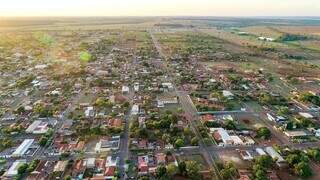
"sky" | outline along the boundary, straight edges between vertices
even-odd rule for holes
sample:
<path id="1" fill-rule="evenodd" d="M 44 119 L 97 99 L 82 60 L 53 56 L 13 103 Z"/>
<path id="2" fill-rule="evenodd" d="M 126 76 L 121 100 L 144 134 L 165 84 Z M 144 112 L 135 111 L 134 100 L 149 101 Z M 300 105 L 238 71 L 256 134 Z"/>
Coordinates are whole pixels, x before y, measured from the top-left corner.
<path id="1" fill-rule="evenodd" d="M 11 16 L 320 16 L 320 0 L 3 0 L 0 3 L 0 16 L 4 17 Z"/>

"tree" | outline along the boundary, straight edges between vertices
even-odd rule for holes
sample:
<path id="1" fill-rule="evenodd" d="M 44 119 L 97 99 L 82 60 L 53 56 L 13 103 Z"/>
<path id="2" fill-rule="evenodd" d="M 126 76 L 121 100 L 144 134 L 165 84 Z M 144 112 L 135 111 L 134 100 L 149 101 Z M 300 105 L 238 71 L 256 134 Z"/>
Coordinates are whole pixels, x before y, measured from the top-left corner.
<path id="1" fill-rule="evenodd" d="M 312 171 L 308 164 L 305 162 L 301 162 L 297 164 L 294 167 L 294 172 L 298 175 L 305 178 L 306 177 L 308 177 L 312 175 Z"/>
<path id="2" fill-rule="evenodd" d="M 181 147 L 184 145 L 184 140 L 180 138 L 178 138 L 175 142 L 175 147 L 179 149 Z"/>
<path id="3" fill-rule="evenodd" d="M 178 170 L 181 175 L 185 175 L 187 171 L 186 168 L 186 162 L 184 161 L 182 161 L 178 163 Z"/>
<path id="4" fill-rule="evenodd" d="M 178 171 L 178 167 L 174 164 L 172 163 L 168 165 L 167 168 L 167 174 L 170 176 L 174 176 Z"/>
<path id="5" fill-rule="evenodd" d="M 195 179 L 193 180 L 200 179 L 201 179 L 200 174 L 199 172 L 201 168 L 199 163 L 198 163 L 195 161 L 187 161 L 186 164 L 187 176 L 191 179 Z"/>
<path id="6" fill-rule="evenodd" d="M 272 166 L 273 162 L 272 158 L 270 156 L 266 155 L 261 155 L 263 156 L 260 156 L 255 159 L 255 163 L 256 163 L 262 166 L 262 167 L 269 168 Z"/>
<path id="7" fill-rule="evenodd" d="M 220 173 L 224 180 L 225 179 L 229 179 L 236 175 L 236 170 L 233 164 L 231 163 L 227 163 L 220 172 Z"/>
<path id="8" fill-rule="evenodd" d="M 156 175 L 157 179 L 167 179 L 168 176 L 166 167 L 164 166 L 158 166 L 156 171 Z"/>
<path id="9" fill-rule="evenodd" d="M 21 165 L 20 165 L 17 172 L 18 172 L 19 175 L 21 175 L 25 173 L 28 167 L 28 165 L 29 164 L 25 163 Z"/>
<path id="10" fill-rule="evenodd" d="M 238 128 L 236 126 L 234 122 L 235 121 L 229 120 L 228 119 L 225 123 L 225 125 L 226 129 L 230 130 L 234 130 Z"/>
<path id="11" fill-rule="evenodd" d="M 318 162 L 320 162 L 320 150 L 318 149 L 310 149 L 307 151 L 307 155 L 314 160 Z"/>
<path id="12" fill-rule="evenodd" d="M 185 127 L 184 130 L 184 134 L 185 136 L 189 136 L 191 133 L 191 129 L 189 127 Z"/>
<path id="13" fill-rule="evenodd" d="M 278 110 L 278 114 L 282 116 L 285 116 L 289 114 L 290 112 L 289 108 L 285 106 L 280 106 Z"/>
<path id="14" fill-rule="evenodd" d="M 258 129 L 257 133 L 257 137 L 265 139 L 269 139 L 271 136 L 271 131 L 266 127 L 262 127 Z"/>
<path id="15" fill-rule="evenodd" d="M 289 130 L 293 130 L 294 126 L 294 125 L 293 121 L 289 121 L 286 125 L 286 129 Z"/>
<path id="16" fill-rule="evenodd" d="M 145 176 L 142 176 L 141 178 L 140 176 L 138 180 L 149 180 L 149 177 Z"/>
<path id="17" fill-rule="evenodd" d="M 191 140 L 191 144 L 194 146 L 197 146 L 198 144 L 198 138 L 197 137 L 193 137 Z"/>
<path id="18" fill-rule="evenodd" d="M 256 180 L 268 180 L 266 173 L 263 169 L 258 169 L 255 173 Z"/>

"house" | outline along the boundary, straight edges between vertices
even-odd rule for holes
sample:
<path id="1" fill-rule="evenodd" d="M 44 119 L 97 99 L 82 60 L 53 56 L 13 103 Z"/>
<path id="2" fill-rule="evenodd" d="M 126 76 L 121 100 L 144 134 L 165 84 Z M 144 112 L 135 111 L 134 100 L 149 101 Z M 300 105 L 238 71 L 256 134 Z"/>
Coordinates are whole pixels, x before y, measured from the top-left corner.
<path id="1" fill-rule="evenodd" d="M 147 174 L 149 169 L 148 165 L 149 159 L 147 155 L 143 156 L 138 156 L 138 174 Z"/>
<path id="2" fill-rule="evenodd" d="M 122 123 L 122 120 L 120 119 L 109 119 L 108 126 L 111 127 L 121 127 Z"/>
<path id="3" fill-rule="evenodd" d="M 44 122 L 40 120 L 37 120 L 35 121 L 30 125 L 29 126 L 26 130 L 26 133 L 40 134 L 44 134 L 49 130 L 48 123 L 49 122 Z"/>
<path id="4" fill-rule="evenodd" d="M 230 100 L 234 98 L 234 94 L 229 91 L 225 90 L 223 90 L 222 93 L 225 98 L 230 99 Z"/>
<path id="5" fill-rule="evenodd" d="M 90 107 L 87 107 L 85 111 L 85 117 L 87 118 L 94 117 L 94 109 L 91 105 Z"/>
<path id="6" fill-rule="evenodd" d="M 261 148 L 256 148 L 255 150 L 258 154 L 260 156 L 267 155 L 265 151 Z"/>
<path id="7" fill-rule="evenodd" d="M 210 132 L 213 133 L 214 138 L 218 141 L 222 141 L 223 144 L 220 145 L 230 145 L 234 143 L 233 139 L 232 138 L 225 129 L 221 128 L 210 128 Z"/>
<path id="8" fill-rule="evenodd" d="M 12 157 L 20 157 L 24 155 L 25 155 L 25 154 L 31 146 L 33 144 L 34 140 L 35 139 L 25 139 L 17 148 L 12 154 Z"/>
<path id="9" fill-rule="evenodd" d="M 133 115 L 138 115 L 139 113 L 139 105 L 135 104 L 132 106 L 131 113 Z"/>
<path id="10" fill-rule="evenodd" d="M 310 119 L 314 118 L 314 116 L 309 113 L 303 112 L 299 112 L 299 115 L 305 118 Z"/>
<path id="11" fill-rule="evenodd" d="M 172 93 L 162 93 L 162 94 L 157 96 L 157 107 L 163 107 L 168 104 L 177 104 L 178 102 L 178 96 L 177 98 L 176 94 Z"/>
<path id="12" fill-rule="evenodd" d="M 127 86 L 122 86 L 122 94 L 128 94 L 129 92 L 129 87 Z"/>
<path id="13" fill-rule="evenodd" d="M 95 167 L 95 160 L 97 159 L 93 158 L 89 158 L 84 161 L 86 168 L 87 168 L 91 169 Z"/>
<path id="14" fill-rule="evenodd" d="M 148 147 L 148 141 L 146 139 L 142 139 L 138 141 L 138 148 L 141 149 L 147 149 Z"/>
<path id="15" fill-rule="evenodd" d="M 243 145 L 244 143 L 240 137 L 236 135 L 231 135 L 233 136 L 230 136 L 232 140 L 234 145 Z"/>
<path id="16" fill-rule="evenodd" d="M 159 153 L 157 154 L 156 155 L 157 164 L 159 165 L 162 164 L 163 166 L 166 162 L 166 155 L 163 153 Z"/>
<path id="17" fill-rule="evenodd" d="M 173 90 L 173 86 L 172 83 L 166 82 L 161 84 L 163 88 L 165 88 L 169 90 Z"/>
<path id="18" fill-rule="evenodd" d="M 269 113 L 266 113 L 268 120 L 275 122 L 282 122 L 286 121 L 286 118 L 282 116 L 276 116 Z"/>
<path id="19" fill-rule="evenodd" d="M 203 122 L 210 122 L 214 121 L 214 116 L 210 114 L 208 114 L 201 116 L 202 123 Z"/>
<path id="20" fill-rule="evenodd" d="M 97 153 L 106 152 L 113 150 L 118 150 L 119 148 L 120 140 L 120 136 L 114 136 L 109 139 L 101 139 L 96 145 L 95 150 Z"/>
<path id="21" fill-rule="evenodd" d="M 276 159 L 276 163 L 279 167 L 283 167 L 284 166 L 286 162 L 284 158 L 272 147 L 270 146 L 271 147 L 266 147 L 265 150 L 269 156 L 270 155 L 273 159 Z"/>
<path id="22" fill-rule="evenodd" d="M 66 169 L 68 162 L 69 161 L 58 161 L 54 167 L 53 172 L 64 172 Z"/>
<path id="23" fill-rule="evenodd" d="M 106 162 L 105 166 L 106 168 L 109 167 L 117 167 L 119 162 L 119 157 L 115 156 L 109 156 L 106 158 Z"/>
<path id="24" fill-rule="evenodd" d="M 285 131 L 284 134 L 289 137 L 292 138 L 298 138 L 305 137 L 310 135 L 312 135 L 308 133 L 305 131 L 301 130 L 298 130 L 294 131 Z"/>
<path id="25" fill-rule="evenodd" d="M 110 179 L 111 180 L 113 180 L 116 174 L 116 167 L 114 166 L 110 166 L 106 168 L 104 175 L 105 175 L 105 179 L 103 180 L 107 179 L 108 180 Z"/>
<path id="26" fill-rule="evenodd" d="M 134 91 L 137 92 L 139 91 L 139 83 L 137 82 L 135 83 L 134 84 Z"/>
<path id="27" fill-rule="evenodd" d="M 251 155 L 249 151 L 240 151 L 240 156 L 241 156 L 243 160 L 253 160 L 253 156 Z"/>

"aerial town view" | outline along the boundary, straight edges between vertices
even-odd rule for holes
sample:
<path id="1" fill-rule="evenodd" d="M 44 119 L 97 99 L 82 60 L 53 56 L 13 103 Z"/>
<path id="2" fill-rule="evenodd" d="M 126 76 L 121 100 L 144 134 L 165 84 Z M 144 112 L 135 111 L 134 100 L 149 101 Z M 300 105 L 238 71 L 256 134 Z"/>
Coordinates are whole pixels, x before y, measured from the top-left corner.
<path id="1" fill-rule="evenodd" d="M 120 0 L 112 7 L 106 5 L 112 1 L 79 0 L 79 4 L 63 1 L 13 0 L 0 6 L 0 180 L 7 180 L 228 180 L 320 180 L 320 2 L 312 0 L 296 1 L 286 7 L 289 1 L 261 0 L 254 2 L 247 0 L 221 2 L 216 0 L 188 0 L 178 8 L 179 0 L 149 2 L 145 0 L 130 1 Z M 264 4 L 278 3 L 283 12 L 276 8 L 260 8 Z M 171 3 L 176 3 L 176 9 L 159 11 Z M 227 7 L 229 2 L 244 3 L 247 8 L 241 6 Z M 203 14 L 193 11 L 192 5 L 200 10 Z M 194 2 L 202 2 L 203 9 Z M 128 2 L 123 10 L 119 7 Z M 66 2 L 65 8 L 59 6 Z M 88 10 L 82 12 L 84 5 Z"/>

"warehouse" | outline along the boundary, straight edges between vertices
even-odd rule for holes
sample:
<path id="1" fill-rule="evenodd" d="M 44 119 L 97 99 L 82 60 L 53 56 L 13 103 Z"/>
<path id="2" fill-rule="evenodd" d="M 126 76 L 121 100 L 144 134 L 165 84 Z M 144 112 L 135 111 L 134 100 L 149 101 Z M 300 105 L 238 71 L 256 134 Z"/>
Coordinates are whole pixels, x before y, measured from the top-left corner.
<path id="1" fill-rule="evenodd" d="M 20 145 L 12 154 L 13 157 L 18 157 L 22 156 L 26 153 L 33 143 L 34 141 L 34 139 L 25 139 Z"/>

